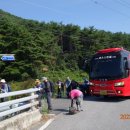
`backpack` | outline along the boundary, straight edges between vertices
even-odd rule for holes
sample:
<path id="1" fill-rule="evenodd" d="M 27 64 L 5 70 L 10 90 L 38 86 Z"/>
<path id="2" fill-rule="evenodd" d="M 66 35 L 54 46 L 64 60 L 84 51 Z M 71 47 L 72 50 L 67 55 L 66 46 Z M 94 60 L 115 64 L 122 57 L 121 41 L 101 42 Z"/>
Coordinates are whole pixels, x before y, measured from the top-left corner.
<path id="1" fill-rule="evenodd" d="M 72 115 L 77 113 L 76 108 L 74 107 L 69 107 L 69 114 L 71 114 Z"/>

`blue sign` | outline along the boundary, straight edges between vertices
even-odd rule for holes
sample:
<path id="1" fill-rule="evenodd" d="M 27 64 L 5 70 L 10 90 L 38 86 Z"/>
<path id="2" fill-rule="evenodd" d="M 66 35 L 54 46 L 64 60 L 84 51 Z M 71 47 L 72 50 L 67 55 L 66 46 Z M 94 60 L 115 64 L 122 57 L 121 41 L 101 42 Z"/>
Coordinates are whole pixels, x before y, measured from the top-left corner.
<path id="1" fill-rule="evenodd" d="M 2 61 L 14 61 L 15 59 L 14 55 L 3 55 L 1 58 Z"/>

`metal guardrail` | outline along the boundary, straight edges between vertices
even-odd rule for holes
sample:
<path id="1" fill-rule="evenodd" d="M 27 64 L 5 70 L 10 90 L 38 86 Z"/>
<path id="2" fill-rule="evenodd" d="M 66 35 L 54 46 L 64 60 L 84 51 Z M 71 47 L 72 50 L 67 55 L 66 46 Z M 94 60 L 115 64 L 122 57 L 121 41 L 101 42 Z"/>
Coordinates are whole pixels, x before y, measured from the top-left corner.
<path id="1" fill-rule="evenodd" d="M 38 103 L 38 101 L 34 99 L 37 99 L 38 97 L 39 96 L 35 93 L 40 90 L 36 88 L 30 88 L 32 89 L 17 91 L 5 93 L 1 93 L 0 96 L 0 98 L 4 98 L 9 97 L 20 95 L 24 95 L 26 96 L 18 99 L 16 99 L 3 102 L 0 103 L 0 118 L 2 118 L 9 115 L 14 113 L 16 112 L 20 112 L 22 110 L 26 110 L 24 109 L 31 108 L 33 111 L 33 109 Z M 6 107 L 5 108 L 7 109 L 3 109 L 3 110 L 2 112 L 2 108 Z"/>

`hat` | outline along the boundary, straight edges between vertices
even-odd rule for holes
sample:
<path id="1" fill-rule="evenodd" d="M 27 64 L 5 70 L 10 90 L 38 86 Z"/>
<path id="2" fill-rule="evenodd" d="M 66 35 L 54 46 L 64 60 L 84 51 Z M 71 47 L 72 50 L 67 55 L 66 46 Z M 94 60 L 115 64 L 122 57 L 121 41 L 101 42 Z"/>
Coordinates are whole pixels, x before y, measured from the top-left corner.
<path id="1" fill-rule="evenodd" d="M 69 79 L 71 78 L 67 77 L 68 80 L 71 80 Z"/>
<path id="2" fill-rule="evenodd" d="M 42 81 L 48 80 L 47 79 L 47 77 L 42 77 Z"/>
<path id="3" fill-rule="evenodd" d="M 37 79 L 35 80 L 35 84 L 40 83 L 40 81 L 41 80 Z"/>
<path id="4" fill-rule="evenodd" d="M 5 79 L 1 79 L 0 83 L 1 81 L 1 83 L 5 83 L 6 82 Z"/>

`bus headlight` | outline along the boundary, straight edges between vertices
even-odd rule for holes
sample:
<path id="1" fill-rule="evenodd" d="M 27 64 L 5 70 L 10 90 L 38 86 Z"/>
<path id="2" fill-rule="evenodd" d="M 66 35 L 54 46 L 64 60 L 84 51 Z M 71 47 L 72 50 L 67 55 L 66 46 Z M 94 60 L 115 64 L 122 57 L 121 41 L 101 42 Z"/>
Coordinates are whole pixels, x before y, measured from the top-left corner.
<path id="1" fill-rule="evenodd" d="M 117 84 L 116 82 L 114 86 L 117 87 L 124 87 L 124 82 L 117 82 Z"/>

